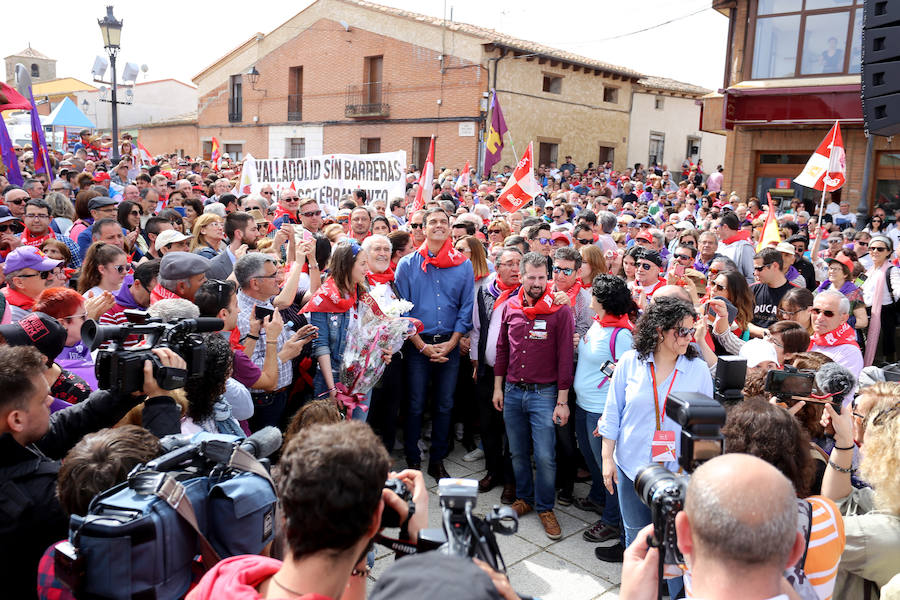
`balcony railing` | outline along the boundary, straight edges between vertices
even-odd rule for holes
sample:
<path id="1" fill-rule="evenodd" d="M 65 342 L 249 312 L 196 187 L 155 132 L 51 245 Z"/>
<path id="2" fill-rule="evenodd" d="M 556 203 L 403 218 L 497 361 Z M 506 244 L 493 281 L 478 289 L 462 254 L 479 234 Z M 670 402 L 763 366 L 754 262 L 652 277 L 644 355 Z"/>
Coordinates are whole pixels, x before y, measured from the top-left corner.
<path id="1" fill-rule="evenodd" d="M 378 117 L 388 117 L 390 112 L 390 106 L 387 101 L 389 94 L 389 84 L 381 82 L 374 82 L 358 85 L 351 85 L 347 88 L 345 108 L 345 116 L 353 118 Z"/>
<path id="2" fill-rule="evenodd" d="M 287 120 L 290 121 L 302 121 L 302 94 L 289 94 L 288 97 Z"/>
<path id="3" fill-rule="evenodd" d="M 228 118 L 229 122 L 242 122 L 242 97 L 230 97 L 228 101 Z"/>

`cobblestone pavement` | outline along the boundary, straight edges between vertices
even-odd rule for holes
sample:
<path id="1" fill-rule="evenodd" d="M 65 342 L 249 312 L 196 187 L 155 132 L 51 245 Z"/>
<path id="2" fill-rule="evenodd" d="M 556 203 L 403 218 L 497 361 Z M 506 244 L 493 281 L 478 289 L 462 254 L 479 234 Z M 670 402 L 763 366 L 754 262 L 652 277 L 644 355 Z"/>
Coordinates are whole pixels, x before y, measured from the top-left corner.
<path id="1" fill-rule="evenodd" d="M 547 600 L 616 600 L 618 596 L 621 565 L 599 561 L 594 554 L 594 548 L 599 545 L 583 541 L 582 532 L 599 517 L 593 513 L 585 512 L 572 506 L 566 507 L 557 505 L 554 510 L 562 529 L 563 537 L 555 541 L 548 539 L 544 532 L 537 514 L 533 512 L 521 518 L 517 534 L 510 536 L 497 535 L 499 546 L 507 565 L 509 578 L 517 592 Z M 449 474 L 454 477 L 479 479 L 485 475 L 483 459 L 475 462 L 466 462 L 461 459 L 466 450 L 456 443 L 454 450 L 444 463 Z M 425 479 L 430 491 L 429 500 L 429 527 L 440 527 L 437 482 L 426 473 Z M 377 545 L 375 565 L 370 576 L 369 588 L 394 561 L 393 554 Z M 479 494 L 476 513 L 484 515 L 494 504 L 500 505 L 501 486 L 488 493 Z M 578 483 L 575 488 L 575 497 L 587 496 L 588 484 Z M 401 451 L 393 454 L 397 471 L 406 466 Z M 427 464 L 427 457 L 423 457 L 423 464 Z M 603 544 L 612 545 L 612 541 Z"/>

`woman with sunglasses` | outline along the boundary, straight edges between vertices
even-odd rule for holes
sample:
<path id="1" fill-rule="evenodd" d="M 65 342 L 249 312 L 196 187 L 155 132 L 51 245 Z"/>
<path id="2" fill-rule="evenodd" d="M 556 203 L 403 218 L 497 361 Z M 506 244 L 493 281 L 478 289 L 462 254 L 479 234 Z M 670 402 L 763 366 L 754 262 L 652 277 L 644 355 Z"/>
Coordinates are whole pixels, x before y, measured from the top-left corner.
<path id="1" fill-rule="evenodd" d="M 190 251 L 205 257 L 211 260 L 217 256 L 219 252 L 224 246 L 223 241 L 225 237 L 224 230 L 224 219 L 212 213 L 206 213 L 201 215 L 195 220 L 192 231 L 194 236 L 191 242 Z"/>
<path id="2" fill-rule="evenodd" d="M 886 361 L 891 363 L 896 360 L 895 331 L 897 325 L 896 302 L 900 301 L 900 269 L 891 264 L 890 260 L 893 253 L 893 243 L 889 237 L 882 235 L 876 235 L 869 240 L 868 249 L 873 265 L 866 273 L 866 279 L 862 287 L 862 293 L 870 319 L 864 358 L 867 366 L 872 364 L 881 339 L 881 353 Z"/>
<path id="3" fill-rule="evenodd" d="M 133 252 L 136 247 L 139 252 L 142 257 L 147 254 L 148 250 L 147 242 L 140 233 L 141 219 L 143 211 L 139 204 L 129 201 L 122 201 L 117 208 L 117 220 L 124 230 L 125 236 L 125 243 L 126 249 Z"/>
<path id="4" fill-rule="evenodd" d="M 495 219 L 488 224 L 487 237 L 490 249 L 497 246 L 503 246 L 505 240 L 510 234 L 510 226 L 502 219 Z"/>
<path id="5" fill-rule="evenodd" d="M 709 289 L 710 297 L 721 297 L 729 301 L 738 310 L 734 321 L 728 330 L 739 339 L 745 342 L 749 340 L 749 324 L 753 318 L 755 302 L 754 296 L 742 274 L 736 271 L 721 271 L 713 278 Z M 722 336 L 716 334 L 717 339 Z"/>
<path id="6" fill-rule="evenodd" d="M 666 403 L 671 393 L 694 392 L 712 396 L 713 384 L 707 363 L 691 343 L 695 335 L 698 315 L 690 304 L 682 300 L 664 296 L 654 300 L 639 319 L 633 331 L 633 348 L 618 358 L 598 431 L 602 438 L 602 472 L 605 486 L 610 493 L 617 495 L 625 533 L 625 545 L 630 544 L 642 528 L 651 522 L 651 514 L 635 491 L 633 483 L 637 473 L 646 465 L 650 456 L 671 470 L 678 471 L 681 426 L 666 416 Z M 596 548 L 594 553 L 602 560 L 621 560 L 624 545 Z M 670 583 L 670 591 L 677 592 L 681 583 Z"/>
<path id="7" fill-rule="evenodd" d="M 900 479 L 897 475 L 900 469 L 900 387 L 895 383 L 880 383 L 870 394 L 880 396 L 863 420 L 864 442 L 856 436 L 861 429 L 854 426 L 853 407 L 845 405 L 838 414 L 830 404 L 826 404 L 823 425 L 834 428 L 834 444 L 823 479 L 822 494 L 838 503 L 843 515 L 846 544 L 838 568 L 833 598 L 866 598 L 870 587 L 881 589 L 900 572 Z M 859 449 L 859 474 L 869 487 L 854 487 L 851 480 L 855 471 L 853 459 Z M 868 388 L 864 388 L 860 395 L 866 397 Z"/>
<path id="8" fill-rule="evenodd" d="M 84 297 L 74 290 L 60 287 L 53 287 L 43 291 L 35 302 L 34 311 L 45 313 L 56 319 L 65 329 L 67 334 L 65 345 L 57 356 L 51 358 L 54 362 L 51 371 L 55 381 L 51 386 L 51 395 L 73 404 L 85 400 L 97 383 L 94 371 L 94 363 L 89 347 L 82 342 L 81 329 L 84 322 L 90 318 Z"/>
<path id="9" fill-rule="evenodd" d="M 78 290 L 85 298 L 102 295 L 105 290 L 115 295 L 121 287 L 128 269 L 126 253 L 116 246 L 102 242 L 96 242 L 89 247 L 85 256 L 78 283 Z"/>
<path id="10" fill-rule="evenodd" d="M 877 214 L 872 216 L 867 226 L 862 230 L 867 232 L 871 235 L 887 235 L 887 226 L 884 218 L 881 214 Z"/>

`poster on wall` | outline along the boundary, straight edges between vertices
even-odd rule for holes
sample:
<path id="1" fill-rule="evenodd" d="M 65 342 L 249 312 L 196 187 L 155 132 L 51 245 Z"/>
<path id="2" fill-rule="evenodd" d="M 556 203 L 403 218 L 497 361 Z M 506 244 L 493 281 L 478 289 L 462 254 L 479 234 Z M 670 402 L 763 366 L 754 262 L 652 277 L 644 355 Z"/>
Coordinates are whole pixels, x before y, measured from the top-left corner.
<path id="1" fill-rule="evenodd" d="M 335 154 L 300 158 L 278 159 L 257 159 L 248 154 L 244 159 L 239 190 L 241 194 L 258 193 L 264 184 L 271 185 L 279 197 L 286 189 L 293 189 L 301 198 L 312 197 L 324 208 L 336 210 L 341 198 L 359 189 L 365 190 L 369 201 L 380 200 L 387 202 L 392 198 L 404 196 L 406 184 L 405 172 L 407 155 L 405 151 L 355 155 L 351 154 Z"/>

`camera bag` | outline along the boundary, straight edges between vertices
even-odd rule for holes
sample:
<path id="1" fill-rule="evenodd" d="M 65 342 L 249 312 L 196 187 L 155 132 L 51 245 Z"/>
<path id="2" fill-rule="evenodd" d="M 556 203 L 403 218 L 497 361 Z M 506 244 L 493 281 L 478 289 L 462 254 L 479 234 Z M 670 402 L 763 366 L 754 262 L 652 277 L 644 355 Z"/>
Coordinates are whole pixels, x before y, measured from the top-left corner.
<path id="1" fill-rule="evenodd" d="M 136 471 L 123 483 L 95 497 L 86 516 L 71 515 L 69 541 L 77 549 L 83 564 L 83 574 L 78 585 L 78 597 L 117 600 L 168 600 L 184 597 L 194 579 L 194 558 L 200 554 L 204 570 L 210 568 L 223 557 L 241 554 L 258 554 L 273 539 L 276 497 L 274 485 L 268 472 L 252 455 L 236 446 L 224 469 L 216 469 L 213 474 L 198 476 L 180 472 Z"/>

